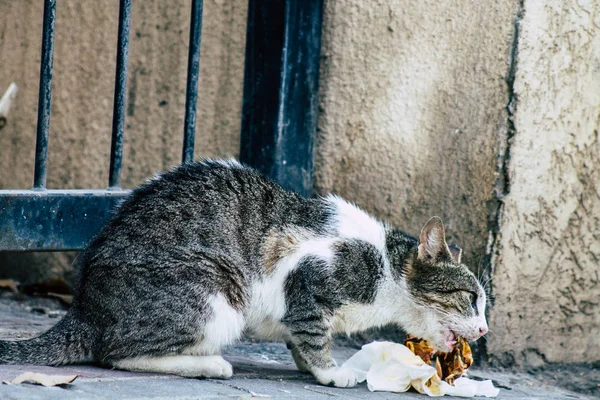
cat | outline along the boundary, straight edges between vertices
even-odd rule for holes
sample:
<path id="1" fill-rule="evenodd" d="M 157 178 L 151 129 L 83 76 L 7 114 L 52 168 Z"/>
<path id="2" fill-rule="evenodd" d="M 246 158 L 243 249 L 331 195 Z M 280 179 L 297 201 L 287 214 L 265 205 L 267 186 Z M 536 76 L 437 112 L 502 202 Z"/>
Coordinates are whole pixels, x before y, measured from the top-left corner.
<path id="1" fill-rule="evenodd" d="M 427 222 L 416 240 L 336 196 L 305 198 L 278 185 L 256 171 L 233 160 L 203 160 L 182 165 L 152 179 L 134 190 L 119 206 L 113 216 L 79 256 L 79 268 L 72 308 L 58 324 L 37 338 L 21 341 L 0 341 L 0 364 L 36 364 L 57 365 L 92 362 L 119 369 L 174 374 L 186 377 L 231 378 L 232 366 L 219 354 L 222 347 L 233 344 L 245 331 L 264 339 L 285 341 L 299 370 L 312 373 L 320 384 L 352 388 L 358 381 L 353 371 L 337 366 L 330 353 L 333 333 L 349 333 L 395 323 L 411 334 L 426 339 L 440 351 L 451 351 L 458 335 L 472 341 L 488 332 L 485 316 L 486 294 L 475 277 L 461 261 L 461 250 L 451 251 L 446 242 L 443 223 L 437 216 Z"/>

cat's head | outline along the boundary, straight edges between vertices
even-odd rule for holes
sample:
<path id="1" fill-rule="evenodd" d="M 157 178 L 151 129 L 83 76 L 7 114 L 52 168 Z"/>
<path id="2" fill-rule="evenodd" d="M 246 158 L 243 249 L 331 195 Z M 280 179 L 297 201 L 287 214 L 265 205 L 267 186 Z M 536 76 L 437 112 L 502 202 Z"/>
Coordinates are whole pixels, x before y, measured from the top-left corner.
<path id="1" fill-rule="evenodd" d="M 485 316 L 486 296 L 485 291 L 474 275 L 465 265 L 461 264 L 461 250 L 446 243 L 444 227 L 440 218 L 434 217 L 427 222 L 421 232 L 417 250 L 407 262 L 405 269 L 406 286 L 414 304 L 410 326 L 405 327 L 410 334 L 423 338 L 429 342 L 439 351 L 447 352 L 452 350 L 457 336 L 473 341 L 486 334 L 488 327 Z"/>

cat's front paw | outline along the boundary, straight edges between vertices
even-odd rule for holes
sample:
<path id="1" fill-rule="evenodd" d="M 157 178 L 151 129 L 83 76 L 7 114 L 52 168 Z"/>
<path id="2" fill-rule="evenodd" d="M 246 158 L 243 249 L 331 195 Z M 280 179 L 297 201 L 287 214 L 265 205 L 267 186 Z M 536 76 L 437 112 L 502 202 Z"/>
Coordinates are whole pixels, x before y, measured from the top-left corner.
<path id="1" fill-rule="evenodd" d="M 356 375 L 352 370 L 346 368 L 336 367 L 326 369 L 313 369 L 313 374 L 319 383 L 326 385 L 332 385 L 336 387 L 341 387 L 343 388 L 356 386 L 358 379 Z"/>

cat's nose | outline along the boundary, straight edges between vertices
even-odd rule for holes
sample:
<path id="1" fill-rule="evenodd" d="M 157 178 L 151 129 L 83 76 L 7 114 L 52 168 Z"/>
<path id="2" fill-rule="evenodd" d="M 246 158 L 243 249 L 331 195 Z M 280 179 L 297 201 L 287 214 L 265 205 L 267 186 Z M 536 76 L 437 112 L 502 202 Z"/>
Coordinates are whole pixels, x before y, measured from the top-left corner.
<path id="1" fill-rule="evenodd" d="M 486 327 L 480 327 L 479 329 L 479 333 L 480 337 L 483 336 L 488 332 L 488 328 Z"/>

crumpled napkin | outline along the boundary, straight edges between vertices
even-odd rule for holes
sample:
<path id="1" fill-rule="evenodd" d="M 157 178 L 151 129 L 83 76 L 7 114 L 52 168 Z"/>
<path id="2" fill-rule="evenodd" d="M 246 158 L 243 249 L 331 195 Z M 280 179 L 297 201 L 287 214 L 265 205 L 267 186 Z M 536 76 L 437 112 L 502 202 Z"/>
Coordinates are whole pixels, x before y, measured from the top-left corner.
<path id="1" fill-rule="evenodd" d="M 414 354 L 404 345 L 390 342 L 373 342 L 366 345 L 341 366 L 353 370 L 356 374 L 359 382 L 367 381 L 369 391 L 405 392 L 412 386 L 419 392 L 435 397 L 446 395 L 465 397 L 481 396 L 496 397 L 499 393 L 499 389 L 495 388 L 490 380 L 482 381 L 477 381 L 462 377 L 455 380 L 455 386 L 450 385 L 438 377 L 435 368 L 427 364 L 419 357 Z"/>

